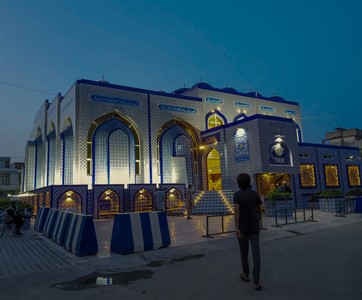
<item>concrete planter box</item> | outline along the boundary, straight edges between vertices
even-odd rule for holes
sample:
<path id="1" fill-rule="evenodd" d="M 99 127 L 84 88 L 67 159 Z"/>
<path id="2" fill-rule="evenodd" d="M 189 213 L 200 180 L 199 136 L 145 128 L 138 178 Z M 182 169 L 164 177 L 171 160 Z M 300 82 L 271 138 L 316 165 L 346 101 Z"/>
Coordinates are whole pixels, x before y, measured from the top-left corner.
<path id="1" fill-rule="evenodd" d="M 337 196 L 333 197 L 321 197 L 319 198 L 319 202 L 320 210 L 323 212 L 327 212 L 340 213 L 344 212 L 344 203 L 345 197 L 343 196 Z"/>
<path id="2" fill-rule="evenodd" d="M 275 216 L 275 210 L 277 210 L 277 216 L 280 217 L 285 217 L 285 213 L 284 209 L 288 209 L 286 212 L 288 218 L 293 216 L 293 210 L 289 210 L 295 208 L 295 204 L 293 199 L 292 198 L 288 199 L 283 199 L 272 201 L 266 198 L 264 202 L 265 208 L 265 212 L 266 216 L 273 217 Z"/>

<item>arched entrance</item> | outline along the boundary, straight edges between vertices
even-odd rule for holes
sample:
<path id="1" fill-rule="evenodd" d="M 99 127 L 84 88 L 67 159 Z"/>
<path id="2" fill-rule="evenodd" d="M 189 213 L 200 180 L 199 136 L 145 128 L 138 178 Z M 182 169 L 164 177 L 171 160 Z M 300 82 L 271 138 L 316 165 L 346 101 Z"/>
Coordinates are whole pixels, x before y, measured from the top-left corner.
<path id="1" fill-rule="evenodd" d="M 100 195 L 99 200 L 99 215 L 100 217 L 104 216 L 108 216 L 109 217 L 118 213 L 122 213 L 122 209 L 120 209 L 120 204 L 119 206 L 120 201 L 119 197 L 117 193 L 109 189 L 108 189 Z"/>
<path id="2" fill-rule="evenodd" d="M 177 120 L 172 120 L 161 127 L 158 133 L 157 143 L 158 147 L 158 156 L 161 183 L 176 183 L 191 184 L 195 186 L 198 167 L 198 159 L 197 155 L 198 143 L 198 137 L 192 126 Z"/>
<path id="3" fill-rule="evenodd" d="M 220 169 L 220 156 L 219 152 L 215 149 L 213 149 L 208 153 L 207 158 L 207 166 L 208 186 L 208 190 L 222 190 L 221 167 Z"/>
<path id="4" fill-rule="evenodd" d="M 58 201 L 58 208 L 59 210 L 75 212 L 81 212 L 81 198 L 79 194 L 71 190 L 69 190 L 61 195 Z"/>
<path id="5" fill-rule="evenodd" d="M 180 208 L 184 206 L 184 204 L 182 200 L 182 195 L 180 191 L 174 188 L 172 188 L 166 192 L 166 204 L 167 212 L 171 214 L 175 211 L 179 210 Z"/>
<path id="6" fill-rule="evenodd" d="M 145 212 L 152 211 L 153 206 L 152 203 L 152 194 L 148 191 L 146 189 L 142 189 L 136 193 L 135 196 L 135 203 L 134 201 L 135 212 Z"/>
<path id="7" fill-rule="evenodd" d="M 140 164 L 141 160 L 140 153 L 140 143 L 138 134 L 133 124 L 128 120 L 119 115 L 116 111 L 100 117 L 93 122 L 88 131 L 87 148 L 87 173 L 92 176 L 92 182 L 95 184 L 124 184 L 135 183 L 136 179 L 136 175 L 140 174 Z"/>

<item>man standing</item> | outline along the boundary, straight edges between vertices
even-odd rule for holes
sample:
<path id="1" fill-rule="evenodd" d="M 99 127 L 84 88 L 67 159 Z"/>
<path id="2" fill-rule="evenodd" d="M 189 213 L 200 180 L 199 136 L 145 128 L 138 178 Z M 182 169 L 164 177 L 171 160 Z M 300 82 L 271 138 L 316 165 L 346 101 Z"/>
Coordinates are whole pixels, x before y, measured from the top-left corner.
<path id="1" fill-rule="evenodd" d="M 164 192 L 160 189 L 157 189 L 155 196 L 156 196 L 156 205 L 157 211 L 161 211 L 164 212 L 165 210 L 165 196 Z"/>
<path id="2" fill-rule="evenodd" d="M 185 204 L 187 212 L 187 219 L 192 219 L 191 216 L 194 205 L 193 194 L 192 186 L 193 185 L 189 184 L 187 189 L 186 190 L 186 204 Z"/>
<path id="3" fill-rule="evenodd" d="M 261 290 L 262 288 L 259 282 L 260 280 L 260 273 L 261 263 L 259 241 L 260 229 L 261 209 L 260 205 L 262 204 L 260 196 L 256 191 L 252 190 L 250 185 L 251 179 L 249 175 L 244 173 L 240 173 L 237 178 L 237 183 L 240 189 L 240 190 L 234 193 L 235 215 L 235 230 L 239 245 L 243 271 L 240 275 L 240 279 L 246 282 L 249 282 L 249 264 L 248 260 L 249 242 L 251 247 L 253 260 L 253 281 L 255 290 Z"/>
<path id="4" fill-rule="evenodd" d="M 16 235 L 23 235 L 23 234 L 20 230 L 21 227 L 23 223 L 23 217 L 18 213 L 17 209 L 17 205 L 16 201 L 12 201 L 11 204 L 11 205 L 6 211 L 7 215 L 12 218 L 12 222 L 15 224 L 15 228 L 13 232 Z"/>

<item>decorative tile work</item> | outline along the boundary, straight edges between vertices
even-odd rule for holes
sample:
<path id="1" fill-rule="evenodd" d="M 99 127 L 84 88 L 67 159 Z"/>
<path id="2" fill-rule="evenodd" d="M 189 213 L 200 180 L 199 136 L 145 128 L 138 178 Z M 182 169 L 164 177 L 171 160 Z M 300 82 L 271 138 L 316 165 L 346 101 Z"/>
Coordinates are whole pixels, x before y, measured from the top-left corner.
<path id="1" fill-rule="evenodd" d="M 75 83 L 64 97 L 57 96 L 52 103 L 44 102 L 37 115 L 27 148 L 26 165 L 25 190 L 29 191 L 34 189 L 34 182 L 38 188 L 50 184 L 87 185 L 89 189 L 95 183 L 135 186 L 138 190 L 124 190 L 124 211 L 134 210 L 134 197 L 143 185 L 147 189 L 162 182 L 172 182 L 172 167 L 170 161 L 172 157 L 185 157 L 187 179 L 199 190 L 207 190 L 207 155 L 212 149 L 216 149 L 220 156 L 220 166 L 223 189 L 237 190 L 235 178 L 241 172 L 247 172 L 253 175 L 253 184 L 256 189 L 256 175 L 262 173 L 289 174 L 293 195 L 297 199 L 297 203 L 303 205 L 306 194 L 311 194 L 325 188 L 325 179 L 323 175 L 323 164 L 337 164 L 342 192 L 347 192 L 348 174 L 346 157 L 350 155 L 358 156 L 358 151 L 351 149 L 340 149 L 298 144 L 297 131 L 302 129 L 300 110 L 298 103 L 288 102 L 274 97 L 275 101 L 269 100 L 255 93 L 241 95 L 230 89 L 223 90 L 210 88 L 200 85 L 188 91 L 182 96 L 113 85 L 107 83 L 82 80 Z M 301 189 L 299 175 L 301 162 L 315 164 L 315 188 Z M 234 139 L 238 129 L 246 130 L 248 139 L 248 154 L 236 150 Z M 283 157 L 283 163 L 277 159 L 272 164 L 269 148 L 277 143 L 283 146 L 287 157 Z M 226 125 L 206 131 L 206 118 L 216 113 Z M 86 203 L 87 193 L 80 193 L 82 200 L 82 210 L 98 215 L 98 204 L 93 201 Z M 123 121 L 112 119 L 101 121 L 103 117 L 111 114 L 120 116 Z M 311 153 L 310 158 L 299 158 L 300 151 Z M 349 163 L 361 167 L 361 160 Z M 249 117 L 233 122 L 242 114 Z M 214 142 L 209 141 L 217 135 L 218 139 Z M 97 172 L 92 173 L 93 163 Z M 53 206 L 57 203 L 52 196 Z M 158 151 L 162 160 L 158 161 Z M 92 158 L 88 153 L 95 153 Z M 153 195 L 154 189 L 148 192 Z M 137 136 L 138 141 L 132 138 Z"/>
<path id="2" fill-rule="evenodd" d="M 93 205 L 93 212 L 94 218 L 99 218 L 99 200 L 101 195 L 108 190 L 110 190 L 115 193 L 116 193 L 119 198 L 119 210 L 120 208 L 119 214 L 128 210 L 125 207 L 124 187 L 124 185 L 93 185 L 92 201 Z"/>

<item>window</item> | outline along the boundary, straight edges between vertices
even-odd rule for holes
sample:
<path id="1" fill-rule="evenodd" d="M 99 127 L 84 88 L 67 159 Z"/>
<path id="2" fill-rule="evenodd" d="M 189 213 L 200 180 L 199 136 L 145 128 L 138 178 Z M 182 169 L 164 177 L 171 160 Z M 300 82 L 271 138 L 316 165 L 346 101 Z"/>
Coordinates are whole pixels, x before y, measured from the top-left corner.
<path id="1" fill-rule="evenodd" d="M 223 120 L 216 114 L 211 115 L 208 119 L 208 129 L 214 128 L 220 126 L 224 124 Z"/>
<path id="2" fill-rule="evenodd" d="M 349 186 L 352 187 L 359 187 L 361 186 L 361 182 L 360 175 L 359 166 L 355 165 L 347 165 L 347 169 Z"/>
<path id="3" fill-rule="evenodd" d="M 327 154 L 329 155 L 325 155 L 323 156 L 324 158 L 325 159 L 333 159 L 333 155 Z"/>
<path id="4" fill-rule="evenodd" d="M 10 184 L 10 174 L 8 173 L 0 173 L 0 185 L 2 185 L 9 186 Z"/>
<path id="5" fill-rule="evenodd" d="M 328 187 L 339 187 L 338 166 L 337 168 L 337 165 L 324 165 L 325 183 L 327 188 Z"/>
<path id="6" fill-rule="evenodd" d="M 308 153 L 300 153 L 299 156 L 301 158 L 310 158 L 310 154 Z"/>
<path id="7" fill-rule="evenodd" d="M 304 188 L 314 188 L 317 186 L 316 184 L 315 169 L 314 164 L 300 164 L 300 175 L 301 187 Z"/>

